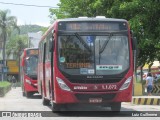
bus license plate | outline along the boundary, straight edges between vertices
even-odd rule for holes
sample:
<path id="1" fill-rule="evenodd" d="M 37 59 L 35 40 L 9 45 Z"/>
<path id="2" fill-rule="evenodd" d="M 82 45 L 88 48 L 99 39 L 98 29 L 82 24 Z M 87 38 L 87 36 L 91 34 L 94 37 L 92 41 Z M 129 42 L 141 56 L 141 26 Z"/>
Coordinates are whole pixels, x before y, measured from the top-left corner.
<path id="1" fill-rule="evenodd" d="M 102 98 L 90 98 L 89 101 L 89 103 L 101 103 L 102 102 Z"/>

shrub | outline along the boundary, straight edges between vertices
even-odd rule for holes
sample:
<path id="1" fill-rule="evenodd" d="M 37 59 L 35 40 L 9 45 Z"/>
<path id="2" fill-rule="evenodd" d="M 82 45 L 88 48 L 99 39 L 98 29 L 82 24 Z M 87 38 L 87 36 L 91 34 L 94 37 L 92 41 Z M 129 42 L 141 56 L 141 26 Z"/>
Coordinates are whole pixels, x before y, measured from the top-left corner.
<path id="1" fill-rule="evenodd" d="M 11 83 L 4 81 L 5 82 L 0 82 L 0 97 L 3 97 L 11 88 Z"/>
<path id="2" fill-rule="evenodd" d="M 5 87 L 10 85 L 12 84 L 6 81 L 2 81 L 4 82 L 0 81 L 0 87 Z"/>

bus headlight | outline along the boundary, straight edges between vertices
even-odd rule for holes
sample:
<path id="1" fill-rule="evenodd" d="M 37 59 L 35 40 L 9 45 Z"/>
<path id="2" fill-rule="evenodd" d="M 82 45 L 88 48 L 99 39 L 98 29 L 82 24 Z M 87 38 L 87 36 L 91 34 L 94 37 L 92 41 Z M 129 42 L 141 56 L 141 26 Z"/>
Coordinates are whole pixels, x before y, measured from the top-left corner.
<path id="1" fill-rule="evenodd" d="M 71 91 L 71 89 L 67 86 L 63 80 L 57 77 L 56 78 L 58 83 L 61 89 L 68 91 Z"/>
<path id="2" fill-rule="evenodd" d="M 26 83 L 31 84 L 31 81 L 27 79 L 26 78 Z"/>
<path id="3" fill-rule="evenodd" d="M 132 76 L 130 76 L 124 83 L 121 87 L 120 90 L 123 90 L 128 88 L 131 82 L 132 78 Z"/>

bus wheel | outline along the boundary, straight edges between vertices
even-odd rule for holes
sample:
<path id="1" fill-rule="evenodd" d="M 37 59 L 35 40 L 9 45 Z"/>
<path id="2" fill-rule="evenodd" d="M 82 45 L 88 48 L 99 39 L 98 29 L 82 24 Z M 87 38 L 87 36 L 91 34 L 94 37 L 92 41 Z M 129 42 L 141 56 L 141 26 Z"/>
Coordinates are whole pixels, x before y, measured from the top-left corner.
<path id="1" fill-rule="evenodd" d="M 56 113 L 57 112 L 64 111 L 65 110 L 65 106 L 57 104 L 52 102 L 52 112 Z"/>
<path id="2" fill-rule="evenodd" d="M 23 90 L 22 95 L 25 96 L 25 92 Z"/>
<path id="3" fill-rule="evenodd" d="M 27 98 L 30 98 L 32 94 L 30 92 L 26 92 L 25 94 Z"/>
<path id="4" fill-rule="evenodd" d="M 120 112 L 121 108 L 121 102 L 116 102 L 118 103 L 112 103 L 111 106 L 111 110 L 116 112 Z"/>
<path id="5" fill-rule="evenodd" d="M 25 90 L 24 87 L 20 87 L 22 88 L 22 96 L 26 96 Z"/>
<path id="6" fill-rule="evenodd" d="M 45 106 L 49 106 L 50 104 L 50 100 L 46 99 L 47 98 L 42 97 L 42 104 Z"/>
<path id="7" fill-rule="evenodd" d="M 50 101 L 44 97 L 42 87 L 41 85 L 41 91 L 42 103 L 44 106 L 49 106 L 50 105 Z"/>

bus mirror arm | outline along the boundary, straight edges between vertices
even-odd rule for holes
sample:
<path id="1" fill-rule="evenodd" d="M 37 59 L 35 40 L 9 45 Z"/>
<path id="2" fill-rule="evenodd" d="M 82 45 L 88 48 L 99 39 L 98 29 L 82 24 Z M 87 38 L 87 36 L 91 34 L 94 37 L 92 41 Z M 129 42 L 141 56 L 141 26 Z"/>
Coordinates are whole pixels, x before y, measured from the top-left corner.
<path id="1" fill-rule="evenodd" d="M 131 37 L 132 43 L 132 50 L 136 50 L 137 52 L 137 39 L 138 38 L 134 37 L 134 34 L 132 30 L 130 30 Z"/>
<path id="2" fill-rule="evenodd" d="M 137 38 L 136 37 L 132 37 L 132 43 L 133 55 L 134 59 L 133 57 L 134 61 L 134 73 L 136 73 L 136 70 L 135 72 L 136 68 L 137 61 L 138 51 L 137 42 Z"/>
<path id="3" fill-rule="evenodd" d="M 137 52 L 137 39 L 138 38 L 134 37 L 131 39 L 133 40 L 132 45 L 133 43 L 133 50 L 136 50 Z"/>

